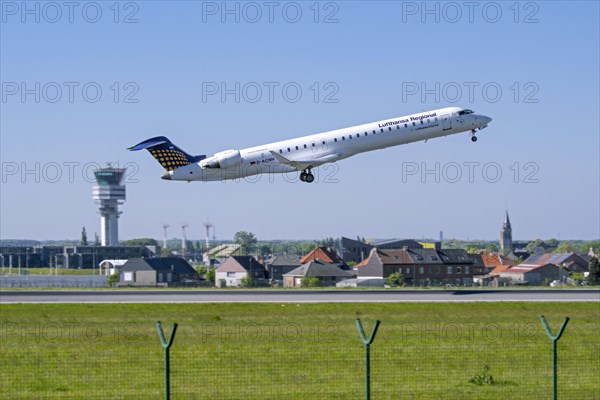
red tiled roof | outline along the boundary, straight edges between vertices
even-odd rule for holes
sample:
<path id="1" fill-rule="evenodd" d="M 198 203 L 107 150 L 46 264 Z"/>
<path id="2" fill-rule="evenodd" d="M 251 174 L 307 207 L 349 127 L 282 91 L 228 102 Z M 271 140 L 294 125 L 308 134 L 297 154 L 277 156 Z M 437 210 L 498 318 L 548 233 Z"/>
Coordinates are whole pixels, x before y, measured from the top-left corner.
<path id="1" fill-rule="evenodd" d="M 325 263 L 339 263 L 340 260 L 335 252 L 323 246 L 319 246 L 302 258 L 300 259 L 300 263 L 304 264 L 310 261 L 317 260 L 323 261 Z"/>
<path id="2" fill-rule="evenodd" d="M 497 253 L 491 253 L 487 254 L 481 254 L 482 259 L 486 267 L 492 267 L 505 266 L 507 267 L 516 266 L 516 262 L 508 257 L 502 255 Z"/>

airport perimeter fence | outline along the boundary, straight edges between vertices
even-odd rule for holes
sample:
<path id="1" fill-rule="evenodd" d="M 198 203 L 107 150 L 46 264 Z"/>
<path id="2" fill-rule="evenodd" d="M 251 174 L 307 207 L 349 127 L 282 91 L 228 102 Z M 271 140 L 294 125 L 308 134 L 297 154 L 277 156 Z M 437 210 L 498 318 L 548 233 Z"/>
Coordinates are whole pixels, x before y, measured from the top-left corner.
<path id="1" fill-rule="evenodd" d="M 298 321 L 281 323 L 266 316 L 261 321 L 233 322 L 234 317 L 216 317 L 210 321 L 181 320 L 170 350 L 170 398 L 174 400 L 187 399 L 365 399 L 365 347 L 357 329 L 356 320 L 339 323 Z M 446 315 L 438 320 L 423 321 L 418 318 L 383 318 L 370 348 L 371 399 L 552 399 L 552 343 L 538 318 L 525 322 L 505 318 L 489 322 L 467 321 L 457 316 Z M 1 333 L 0 398 L 13 400 L 26 399 L 165 399 L 164 354 L 154 320 L 147 323 L 65 321 L 58 323 L 41 323 L 24 318 L 19 322 L 2 320 Z M 558 399 L 600 399 L 598 383 L 600 346 L 598 342 L 598 321 L 571 321 L 558 345 Z M 369 339 L 375 320 L 362 318 L 365 335 Z M 163 321 L 165 339 L 170 337 L 173 321 Z M 555 318 L 549 323 L 555 334 L 562 321 Z"/>
<path id="2" fill-rule="evenodd" d="M 0 276 L 0 288 L 108 288 L 108 276 L 83 275 L 80 276 L 76 275 L 71 276 L 69 275 L 51 276 L 41 275 L 11 275 L 7 276 Z"/>

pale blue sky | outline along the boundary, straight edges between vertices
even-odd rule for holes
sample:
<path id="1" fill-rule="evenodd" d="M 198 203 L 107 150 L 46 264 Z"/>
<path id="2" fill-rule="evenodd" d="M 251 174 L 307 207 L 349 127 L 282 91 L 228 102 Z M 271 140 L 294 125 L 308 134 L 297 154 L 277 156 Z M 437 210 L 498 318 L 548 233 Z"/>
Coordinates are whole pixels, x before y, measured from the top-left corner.
<path id="1" fill-rule="evenodd" d="M 257 2 L 263 16 L 252 24 L 255 10 L 245 3 L 227 3 L 240 9 L 239 24 L 231 13 L 221 22 L 221 2 L 122 2 L 117 17 L 113 2 L 76 3 L 71 23 L 67 7 L 60 14 L 47 3 L 28 2 L 32 15 L 23 11 L 21 2 L 3 2 L 0 33 L 2 189 L 0 195 L 0 237 L 44 239 L 77 238 L 83 224 L 91 235 L 99 229 L 99 218 L 84 171 L 91 172 L 96 163 L 128 163 L 135 172 L 127 186 L 127 198 L 120 221 L 120 238 L 162 237 L 161 222 L 171 223 L 169 236 L 180 236 L 180 223 L 189 223 L 188 237 L 203 238 L 202 222 L 208 217 L 215 225 L 219 239 L 230 239 L 237 230 L 253 231 L 260 239 L 293 239 L 341 236 L 436 238 L 441 229 L 447 238 L 497 239 L 505 209 L 509 209 L 515 238 L 591 239 L 600 237 L 599 116 L 599 2 L 476 3 L 472 23 L 464 5 L 459 17 L 449 3 L 427 3 L 434 14 L 423 14 L 422 2 L 321 2 L 316 24 L 314 2 L 279 2 L 269 23 L 268 2 Z M 164 135 L 191 154 L 210 154 L 432 109 L 451 105 L 469 107 L 494 119 L 474 145 L 465 134 L 359 155 L 320 172 L 317 184 L 289 183 L 282 176 L 262 177 L 258 182 L 186 183 L 161 181 L 162 168 L 145 152 L 130 153 L 124 149 L 154 135 Z M 254 82 L 266 89 L 256 103 L 247 97 L 203 96 L 203 85 L 213 82 L 232 87 Z M 280 88 L 291 82 L 303 90 L 298 102 L 287 101 Z M 434 174 L 407 174 L 415 168 L 434 170 L 439 165 L 439 183 Z M 273 102 L 269 101 L 265 82 L 277 82 Z M 297 8 L 303 12 L 297 23 L 291 23 Z M 423 100 L 420 86 L 433 90 Z M 335 103 L 324 101 L 336 88 Z M 315 103 L 314 82 L 321 88 Z M 503 176 L 492 183 L 497 168 Z M 456 179 L 456 166 L 461 166 L 462 176 Z M 471 183 L 468 165 L 475 165 Z M 97 87 L 103 92 L 93 103 Z M 72 102 L 69 98 L 69 86 L 74 88 Z M 471 99 L 468 85 L 476 86 Z M 22 98 L 23 87 L 32 90 Z M 406 92 L 416 86 L 420 93 Z"/>

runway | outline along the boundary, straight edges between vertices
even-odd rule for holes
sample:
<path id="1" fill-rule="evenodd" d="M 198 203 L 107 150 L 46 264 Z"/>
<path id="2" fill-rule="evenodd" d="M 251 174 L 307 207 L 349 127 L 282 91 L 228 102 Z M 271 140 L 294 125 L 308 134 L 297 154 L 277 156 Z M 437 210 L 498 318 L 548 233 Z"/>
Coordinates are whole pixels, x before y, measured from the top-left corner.
<path id="1" fill-rule="evenodd" d="M 124 289 L 120 290 L 4 290 L 0 291 L 0 304 L 31 303 L 47 303 L 51 304 L 68 303 L 189 303 L 254 302 L 295 303 L 318 302 L 482 302 L 570 302 L 594 301 L 600 302 L 600 289 L 563 289 L 529 290 L 520 289 L 512 290 L 413 290 L 407 289 L 389 290 L 280 290 L 266 289 L 244 290 L 231 289 L 175 290 L 133 290 Z"/>

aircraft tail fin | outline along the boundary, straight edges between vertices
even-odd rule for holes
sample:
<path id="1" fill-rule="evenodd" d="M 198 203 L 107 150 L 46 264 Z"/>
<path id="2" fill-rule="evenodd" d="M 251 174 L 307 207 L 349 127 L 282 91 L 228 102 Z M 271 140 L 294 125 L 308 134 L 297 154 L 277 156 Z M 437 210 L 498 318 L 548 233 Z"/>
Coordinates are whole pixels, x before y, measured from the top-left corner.
<path id="1" fill-rule="evenodd" d="M 195 163 L 207 157 L 204 155 L 199 155 L 193 156 L 187 153 L 173 143 L 167 138 L 163 136 L 158 136 L 146 140 L 134 146 L 127 148 L 131 151 L 137 151 L 145 149 L 149 151 L 152 156 L 164 167 L 166 171 L 171 171 L 189 164 Z"/>

